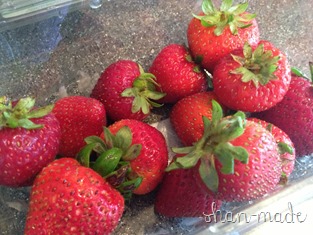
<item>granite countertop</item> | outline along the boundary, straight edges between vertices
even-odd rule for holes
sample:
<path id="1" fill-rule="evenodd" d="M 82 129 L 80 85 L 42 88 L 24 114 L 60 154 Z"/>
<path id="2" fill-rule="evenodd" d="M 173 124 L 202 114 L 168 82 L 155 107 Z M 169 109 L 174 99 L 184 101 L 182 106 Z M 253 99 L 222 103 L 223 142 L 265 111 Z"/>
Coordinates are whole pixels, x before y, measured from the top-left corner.
<path id="1" fill-rule="evenodd" d="M 23 25 L 0 31 L 0 96 L 5 95 L 13 98 L 17 98 L 27 95 L 32 95 L 36 97 L 39 104 L 46 104 L 61 96 L 78 94 L 83 95 L 89 95 L 93 86 L 103 70 L 110 64 L 119 59 L 130 59 L 139 63 L 147 70 L 158 52 L 166 45 L 172 43 L 186 43 L 186 31 L 188 23 L 201 1 L 187 0 L 176 1 L 172 0 L 103 0 L 102 7 L 95 9 L 85 6 L 73 10 L 69 7 L 59 9 L 55 15 L 48 18 L 33 19 L 33 23 L 25 21 Z M 268 40 L 286 53 L 291 65 L 299 68 L 308 74 L 308 62 L 313 60 L 313 32 L 311 28 L 313 3 L 311 0 L 260 0 L 250 2 L 249 12 L 256 12 L 262 39 Z M 4 234 L 22 234 L 23 220 L 27 206 L 28 189 L 22 189 L 17 192 L 13 190 L 0 187 L 0 231 Z M 156 220 L 149 224 L 150 228 L 143 229 L 145 221 L 138 224 L 138 220 L 123 222 L 117 234 L 151 234 L 157 224 L 159 234 L 170 234 L 177 228 L 162 226 L 163 220 Z M 149 217 L 151 213 L 151 198 L 137 200 L 134 204 L 144 212 L 142 218 Z M 162 119 L 166 113 L 166 109 L 163 113 L 155 112 L 156 117 Z M 139 218 L 135 211 L 131 211 L 134 217 Z M 14 199 L 14 204 L 4 204 Z M 13 221 L 8 226 L 4 227 L 9 220 Z M 184 228 L 179 228 L 180 233 L 184 233 Z"/>

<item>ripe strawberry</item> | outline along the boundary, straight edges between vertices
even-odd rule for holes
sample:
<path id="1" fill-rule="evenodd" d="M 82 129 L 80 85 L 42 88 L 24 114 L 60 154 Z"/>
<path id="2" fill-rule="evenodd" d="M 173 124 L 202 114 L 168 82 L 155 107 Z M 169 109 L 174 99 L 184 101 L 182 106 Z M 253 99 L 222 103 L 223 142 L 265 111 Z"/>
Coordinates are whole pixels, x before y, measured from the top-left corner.
<path id="1" fill-rule="evenodd" d="M 272 134 L 275 139 L 279 149 L 280 156 L 282 163 L 282 173 L 281 180 L 279 180 L 283 183 L 287 181 L 289 176 L 293 172 L 294 168 L 295 160 L 296 157 L 294 145 L 289 137 L 286 133 L 276 126 L 263 120 L 258 119 L 253 117 L 251 117 L 246 120 L 248 120 L 253 121 L 261 125 L 266 129 L 272 133 Z"/>
<path id="2" fill-rule="evenodd" d="M 61 132 L 59 123 L 55 116 L 51 113 L 52 105 L 40 108 L 34 108 L 35 103 L 35 99 L 29 97 L 21 99 L 13 104 L 5 97 L 0 97 L 0 169 L 0 185 L 15 187 L 27 186 L 31 185 L 35 177 L 42 168 L 52 161 L 53 161 L 58 151 L 61 136 Z"/>
<path id="3" fill-rule="evenodd" d="M 246 43 L 242 49 L 238 49 L 221 59 L 214 69 L 213 76 L 213 83 L 214 91 L 219 99 L 220 102 L 231 109 L 249 112 L 258 112 L 268 109 L 281 101 L 288 90 L 291 78 L 290 69 L 286 56 L 278 49 L 273 46 L 269 41 L 260 41 L 257 47 L 252 47 Z"/>
<path id="4" fill-rule="evenodd" d="M 157 192 L 154 208 L 156 213 L 163 215 L 167 217 L 199 217 L 205 214 L 207 215 L 212 214 L 212 212 L 219 209 L 222 203 L 220 200 L 215 199 L 211 194 L 207 193 L 206 186 L 198 186 L 200 185 L 194 182 L 199 179 L 194 175 L 198 174 L 198 167 L 194 167 L 189 169 L 177 169 L 166 173 L 158 191 Z M 178 155 L 174 157 L 179 157 Z"/>
<path id="5" fill-rule="evenodd" d="M 252 45 L 256 45 L 259 40 L 259 31 L 257 23 L 255 19 L 255 14 L 246 13 L 248 6 L 247 2 L 242 3 L 232 7 L 232 1 L 227 0 L 223 0 L 219 10 L 215 8 L 211 0 L 203 0 L 202 5 L 202 11 L 199 15 L 195 15 L 188 25 L 187 36 L 188 44 L 193 58 L 201 61 L 201 65 L 210 72 L 212 72 L 215 66 L 220 59 L 235 49 L 240 48 L 244 45 L 245 42 L 249 42 Z"/>
<path id="6" fill-rule="evenodd" d="M 53 162 L 43 169 L 36 179 L 31 190 L 29 209 L 27 216 L 24 235 L 55 234 L 109 234 L 116 228 L 124 210 L 124 200 L 120 193 L 114 189 L 98 174 L 89 168 L 83 167 L 74 158 L 61 158 Z"/>
<path id="7" fill-rule="evenodd" d="M 201 186 L 205 184 L 208 188 L 207 192 L 212 194 L 218 199 L 228 201 L 244 201 L 253 200 L 261 197 L 274 189 L 280 180 L 281 172 L 281 161 L 276 142 L 272 134 L 260 125 L 252 121 L 245 120 L 245 116 L 243 112 L 238 112 L 231 116 L 223 117 L 221 108 L 216 101 L 212 100 L 212 119 L 204 118 L 204 133 L 201 139 L 192 146 L 182 148 L 174 149 L 175 153 L 185 154 L 185 156 L 176 159 L 167 169 L 167 171 L 183 168 L 191 168 L 199 164 L 199 170 L 198 179 L 194 181 Z"/>
<path id="8" fill-rule="evenodd" d="M 100 100 L 104 105 L 110 119 L 114 121 L 127 118 L 141 120 L 148 116 L 152 107 L 159 107 L 160 105 L 154 101 L 162 98 L 165 94 L 155 91 L 157 85 L 154 75 L 149 73 L 145 73 L 139 64 L 129 60 L 120 60 L 107 67 L 92 90 L 91 97 Z"/>
<path id="9" fill-rule="evenodd" d="M 290 138 L 294 144 L 296 151 L 297 156 L 309 155 L 313 153 L 313 143 L 312 139 L 313 135 L 313 111 L 311 106 L 313 97 L 313 92 L 312 83 L 308 80 L 304 78 L 293 75 L 291 81 L 289 89 L 282 101 L 270 109 L 259 113 L 254 114 L 254 116 L 271 123 L 275 125 L 284 131 Z"/>
<path id="10" fill-rule="evenodd" d="M 168 163 L 168 151 L 164 136 L 155 128 L 144 122 L 132 119 L 122 119 L 105 128 L 100 140 L 100 138 L 94 136 L 86 139 L 87 145 L 80 153 L 80 161 L 86 166 L 91 166 L 104 177 L 128 199 L 132 193 L 139 194 L 146 194 L 154 190 L 161 181 Z M 92 153 L 96 153 L 95 161 L 92 160 Z"/>
<path id="11" fill-rule="evenodd" d="M 53 112 L 59 121 L 61 128 L 62 134 L 59 153 L 60 155 L 70 157 L 75 157 L 76 155 L 85 144 L 84 139 L 89 136 L 94 135 L 99 135 L 103 130 L 103 126 L 106 126 L 107 122 L 106 118 L 106 114 L 104 106 L 101 102 L 95 99 L 87 97 L 79 96 L 69 96 L 57 100 L 54 107 Z"/>
<path id="12" fill-rule="evenodd" d="M 170 44 L 162 49 L 156 57 L 153 62 L 151 66 L 149 71 L 156 76 L 156 80 L 160 86 L 158 89 L 163 92 L 166 93 L 165 97 L 160 100 L 160 102 L 169 103 L 175 103 L 182 98 L 195 93 L 207 90 L 207 81 L 204 72 L 193 62 L 191 57 L 186 47 L 182 45 L 176 44 Z"/>
<path id="13" fill-rule="evenodd" d="M 170 120 L 174 130 L 176 134 L 181 141 L 185 146 L 189 146 L 200 139 L 203 133 L 204 128 L 203 121 L 202 117 L 204 116 L 211 119 L 212 115 L 212 100 L 218 100 L 214 92 L 210 91 L 206 92 L 202 92 L 191 95 L 184 98 L 177 102 L 173 107 L 170 113 Z"/>

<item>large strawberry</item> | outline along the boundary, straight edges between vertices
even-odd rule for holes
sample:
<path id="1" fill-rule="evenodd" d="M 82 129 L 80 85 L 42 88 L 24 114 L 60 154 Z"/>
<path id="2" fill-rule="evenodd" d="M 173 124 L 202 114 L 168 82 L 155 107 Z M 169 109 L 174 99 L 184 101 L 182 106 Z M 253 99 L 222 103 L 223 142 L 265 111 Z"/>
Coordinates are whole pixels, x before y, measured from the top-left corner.
<path id="1" fill-rule="evenodd" d="M 91 93 L 91 97 L 100 100 L 104 105 L 108 115 L 111 120 L 115 121 L 128 118 L 133 119 L 142 120 L 147 117 L 153 107 L 159 107 L 160 105 L 154 101 L 163 97 L 165 94 L 156 91 L 156 86 L 159 86 L 155 81 L 155 76 L 150 73 L 145 73 L 140 65 L 133 61 L 129 60 L 119 60 L 107 67 L 101 75 Z"/>
<path id="2" fill-rule="evenodd" d="M 282 170 L 281 183 L 285 183 L 288 179 L 288 178 L 293 171 L 295 162 L 296 154 L 295 150 L 294 145 L 289 137 L 286 133 L 276 126 L 263 120 L 256 118 L 251 117 L 246 120 L 248 120 L 253 121 L 258 123 L 268 130 L 269 131 L 270 131 L 275 139 L 279 149 L 280 156 L 282 163 Z"/>
<path id="3" fill-rule="evenodd" d="M 128 199 L 132 193 L 139 194 L 146 194 L 154 190 L 161 181 L 168 163 L 168 152 L 165 139 L 161 132 L 155 128 L 144 122 L 132 119 L 123 119 L 114 123 L 107 128 L 104 128 L 104 133 L 99 137 L 93 136 L 86 138 L 87 145 L 82 150 L 79 155 L 80 161 L 86 166 L 90 166 L 104 177 Z"/>
<path id="4" fill-rule="evenodd" d="M 187 34 L 188 44 L 192 55 L 196 60 L 200 60 L 202 66 L 210 72 L 212 72 L 215 66 L 220 59 L 235 49 L 242 47 L 246 41 L 253 45 L 257 44 L 259 40 L 259 30 L 254 14 L 247 13 L 248 3 L 245 2 L 232 7 L 232 0 L 223 0 L 219 10 L 215 8 L 211 0 L 203 0 L 202 7 L 202 12 L 198 15 L 194 15 L 188 26 Z"/>
<path id="5" fill-rule="evenodd" d="M 257 117 L 271 123 L 275 125 L 284 131 L 290 138 L 294 144 L 296 151 L 297 156 L 301 156 L 311 154 L 313 153 L 313 143 L 312 139 L 313 135 L 313 112 L 312 108 L 313 90 L 311 81 L 305 78 L 299 76 L 293 75 L 291 81 L 289 89 L 282 101 L 270 109 L 253 115 Z M 313 67 L 311 70 L 313 71 Z"/>
<path id="6" fill-rule="evenodd" d="M 185 46 L 178 44 L 170 44 L 163 48 L 156 57 L 153 62 L 149 70 L 153 74 L 156 76 L 156 82 L 160 85 L 159 90 L 167 94 L 159 101 L 167 103 L 174 103 L 186 96 L 199 92 L 206 90 L 208 86 L 205 74 L 193 60 L 188 50 Z"/>
<path id="7" fill-rule="evenodd" d="M 200 217 L 204 215 L 204 214 L 209 215 L 220 208 L 222 202 L 214 198 L 211 194 L 207 193 L 206 186 L 195 183 L 199 178 L 195 176 L 198 174 L 198 167 L 194 167 L 189 169 L 177 169 L 166 173 L 164 178 L 158 191 L 157 192 L 154 208 L 156 213 L 160 214 L 167 217 Z M 174 157 L 180 157 L 179 155 Z"/>
<path id="8" fill-rule="evenodd" d="M 59 152 L 60 155 L 70 157 L 75 157 L 76 155 L 85 144 L 84 139 L 89 136 L 94 135 L 99 135 L 103 130 L 103 126 L 106 126 L 107 122 L 106 117 L 106 112 L 103 104 L 99 101 L 95 99 L 89 97 L 77 96 L 69 96 L 57 100 L 53 109 L 53 112 L 59 121 L 61 128 L 62 134 Z"/>
<path id="9" fill-rule="evenodd" d="M 214 69 L 213 76 L 213 83 L 214 91 L 219 99 L 220 102 L 231 109 L 249 112 L 258 112 L 268 109 L 281 101 L 289 88 L 291 77 L 289 64 L 285 55 L 280 50 L 276 48 L 268 41 L 260 41 L 257 47 L 253 47 L 247 43 L 241 49 L 237 49 L 221 59 Z"/>
<path id="10" fill-rule="evenodd" d="M 35 103 L 35 99 L 29 97 L 20 99 L 12 104 L 6 97 L 0 97 L 0 179 L 0 185 L 15 187 L 26 186 L 31 185 L 35 177 L 42 168 L 55 159 L 56 154 L 58 153 L 61 134 L 60 126 L 58 120 L 51 112 L 53 105 L 40 108 L 34 108 Z"/>
<path id="11" fill-rule="evenodd" d="M 31 191 L 29 207 L 26 222 L 24 234 L 29 235 L 54 234 L 110 234 L 116 228 L 124 210 L 124 200 L 121 194 L 109 185 L 100 175 L 89 168 L 83 167 L 74 158 L 61 158 L 51 163 L 41 171 L 35 181 Z"/>
<path id="12" fill-rule="evenodd" d="M 214 92 L 210 91 L 193 94 L 186 97 L 177 102 L 173 107 L 170 113 L 170 120 L 174 130 L 180 140 L 184 145 L 189 146 L 200 139 L 202 136 L 204 128 L 203 119 L 203 115 L 211 120 L 212 114 L 212 100 L 217 100 L 217 97 Z"/>
<path id="13" fill-rule="evenodd" d="M 167 171 L 184 168 L 191 168 L 199 164 L 198 179 L 194 181 L 202 187 L 203 184 L 207 186 L 207 192 L 215 195 L 218 199 L 228 201 L 244 201 L 253 200 L 261 197 L 274 189 L 280 180 L 282 170 L 280 157 L 275 139 L 272 134 L 260 125 L 252 121 L 247 121 L 243 112 L 238 112 L 231 116 L 223 117 L 221 108 L 217 102 L 213 100 L 212 119 L 204 118 L 204 133 L 201 139 L 192 146 L 182 148 L 174 149 L 175 152 L 186 155 L 178 158 L 167 168 Z"/>

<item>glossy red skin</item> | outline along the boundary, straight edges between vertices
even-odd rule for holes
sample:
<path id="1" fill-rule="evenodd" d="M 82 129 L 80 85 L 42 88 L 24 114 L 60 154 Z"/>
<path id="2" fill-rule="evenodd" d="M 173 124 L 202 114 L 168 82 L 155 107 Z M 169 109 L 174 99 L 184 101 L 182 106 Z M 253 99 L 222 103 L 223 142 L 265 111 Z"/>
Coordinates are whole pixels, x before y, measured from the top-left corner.
<path id="1" fill-rule="evenodd" d="M 184 98 L 176 103 L 173 107 L 170 114 L 170 120 L 173 128 L 178 137 L 182 143 L 186 146 L 190 146 L 201 138 L 204 130 L 203 119 L 202 117 L 204 116 L 211 119 L 212 115 L 212 99 L 218 101 L 218 99 L 214 92 L 210 91 L 206 92 L 202 92 L 194 94 Z"/>
<path id="2" fill-rule="evenodd" d="M 86 137 L 94 135 L 100 135 L 103 130 L 103 126 L 107 126 L 106 112 L 103 104 L 99 101 L 95 99 L 89 97 L 77 96 L 69 96 L 57 100 L 54 107 L 53 112 L 59 121 L 61 128 L 62 134 L 59 153 L 62 156 L 70 156 L 75 157 L 82 147 L 86 144 L 84 140 Z"/>
<path id="3" fill-rule="evenodd" d="M 219 199 L 225 201 L 248 201 L 257 199 L 272 191 L 278 185 L 281 175 L 281 161 L 276 142 L 272 134 L 255 122 L 247 121 L 247 125 L 243 134 L 230 142 L 235 146 L 243 146 L 248 152 L 249 156 L 249 160 L 247 164 L 242 163 L 235 159 L 234 174 L 224 174 L 220 172 L 221 166 L 219 161 L 215 160 L 216 169 L 217 169 L 219 180 L 218 192 L 214 195 Z"/>
<path id="4" fill-rule="evenodd" d="M 114 189 L 98 174 L 91 169 L 81 166 L 74 158 L 61 158 L 53 162 L 43 169 L 36 179 L 32 188 L 30 198 L 29 208 L 26 220 L 24 235 L 57 234 L 110 234 L 116 228 L 124 210 L 124 200 L 120 193 Z"/>
<path id="5" fill-rule="evenodd" d="M 293 76 L 291 80 L 290 87 L 283 100 L 272 108 L 263 112 L 257 113 L 253 115 L 268 122 L 272 123 L 284 131 L 290 138 L 294 144 L 296 151 L 296 156 L 299 157 L 304 155 L 308 155 L 313 153 L 313 143 L 312 139 L 313 133 L 313 112 L 312 107 L 313 91 L 312 84 L 308 80 L 299 77 Z"/>
<path id="6" fill-rule="evenodd" d="M 133 97 L 122 97 L 121 94 L 126 88 L 132 87 L 133 82 L 140 74 L 138 64 L 132 61 L 128 60 L 120 60 L 114 63 L 113 63 L 107 67 L 101 75 L 92 91 L 90 96 L 100 101 L 104 104 L 108 116 L 112 121 L 116 121 L 122 119 L 131 119 L 142 120 L 149 114 L 144 114 L 140 111 L 136 113 L 132 113 L 132 103 L 134 99 Z"/>
<path id="7" fill-rule="evenodd" d="M 61 136 L 61 131 L 59 123 L 56 117 L 51 113 L 41 118 L 31 119 L 34 123 L 45 125 L 40 129 L 27 130 L 21 127 L 12 129 L 13 128 L 0 128 L 0 185 L 3 185 L 11 187 L 20 187 L 29 186 L 32 184 L 35 177 L 41 170 L 44 167 L 49 163 L 54 160 L 58 152 Z"/>
<path id="8" fill-rule="evenodd" d="M 282 173 L 288 178 L 293 171 L 294 169 L 295 160 L 296 156 L 296 152 L 294 146 L 294 145 L 290 138 L 286 133 L 276 126 L 267 122 L 263 120 L 251 117 L 247 120 L 253 121 L 260 124 L 263 127 L 267 129 L 268 125 L 271 125 L 271 132 L 276 141 L 276 143 L 282 142 L 288 145 L 292 148 L 293 152 L 293 154 L 286 152 L 282 154 L 280 154 L 280 156 L 282 163 Z"/>
<path id="9" fill-rule="evenodd" d="M 159 101 L 162 103 L 175 103 L 182 98 L 195 93 L 207 90 L 207 81 L 205 75 L 202 71 L 200 72 L 195 72 L 194 69 L 197 65 L 193 62 L 186 59 L 186 57 L 189 53 L 185 46 L 177 44 L 170 44 L 162 49 L 156 57 L 153 62 L 149 70 L 153 74 L 155 75 L 157 81 L 160 86 L 159 91 L 166 93 L 166 96 Z"/>
<path id="10" fill-rule="evenodd" d="M 109 126 L 110 131 L 114 134 L 123 126 L 128 126 L 132 133 L 132 144 L 141 144 L 142 148 L 140 154 L 135 159 L 130 161 L 131 169 L 143 178 L 141 185 L 132 192 L 140 195 L 142 194 L 146 194 L 154 190 L 161 181 L 164 175 L 164 171 L 168 164 L 168 152 L 166 143 L 165 139 L 163 135 L 160 131 L 146 123 L 136 120 L 127 119 L 123 119 Z"/>
<path id="11" fill-rule="evenodd" d="M 216 199 L 215 200 L 211 193 L 207 193 L 207 190 L 205 185 L 197 184 L 195 180 L 202 180 L 195 175 L 199 175 L 198 170 L 198 166 L 188 169 L 183 169 L 173 170 L 166 173 L 161 185 L 157 193 L 155 202 L 154 206 L 155 212 L 164 216 L 169 217 L 203 217 L 205 213 L 205 215 L 209 215 L 219 209 L 222 203 L 222 201 Z"/>
<path id="12" fill-rule="evenodd" d="M 259 31 L 257 23 L 255 19 L 251 21 L 252 25 L 250 27 L 243 29 L 238 29 L 238 35 L 233 35 L 228 26 L 220 36 L 216 36 L 214 33 L 215 27 L 204 27 L 199 19 L 193 18 L 188 25 L 187 34 L 188 45 L 190 49 L 191 53 L 194 58 L 201 56 L 203 59 L 201 65 L 210 72 L 213 72 L 214 67 L 220 59 L 228 54 L 232 51 L 243 46 L 246 41 L 252 45 L 256 45 L 259 41 Z"/>
<path id="13" fill-rule="evenodd" d="M 263 111 L 272 107 L 282 100 L 287 91 L 288 91 L 291 78 L 290 67 L 286 57 L 280 50 L 276 48 L 268 41 L 260 41 L 260 44 L 264 44 L 264 49 L 273 51 L 273 56 L 279 56 L 278 68 L 274 73 L 277 77 L 277 79 L 272 80 L 262 87 L 261 83 L 257 88 L 252 81 L 246 82 L 247 83 L 241 81 L 242 75 L 229 73 L 239 67 L 239 63 L 234 60 L 230 54 L 221 59 L 214 69 L 213 76 L 213 84 L 214 90 L 220 101 L 226 106 L 234 110 L 239 110 L 247 112 L 258 112 Z M 234 55 L 243 56 L 243 50 L 241 49 L 230 52 Z"/>

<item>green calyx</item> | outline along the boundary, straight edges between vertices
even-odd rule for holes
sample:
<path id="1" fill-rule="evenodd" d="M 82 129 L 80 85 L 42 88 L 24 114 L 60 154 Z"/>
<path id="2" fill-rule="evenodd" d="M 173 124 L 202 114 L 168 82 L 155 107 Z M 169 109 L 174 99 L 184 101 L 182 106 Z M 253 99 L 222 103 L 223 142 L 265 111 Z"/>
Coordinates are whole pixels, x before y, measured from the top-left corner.
<path id="1" fill-rule="evenodd" d="M 292 67 L 291 70 L 292 73 L 297 76 L 300 77 L 304 78 L 308 80 L 312 83 L 313 77 L 313 62 L 309 62 L 309 66 L 310 76 L 305 75 L 301 70 L 295 67 Z"/>
<path id="2" fill-rule="evenodd" d="M 204 133 L 201 139 L 192 146 L 180 148 L 173 148 L 174 153 L 183 154 L 185 156 L 176 158 L 168 167 L 165 171 L 169 171 L 177 169 L 186 169 L 194 167 L 200 160 L 199 172 L 203 181 L 211 191 L 216 192 L 218 188 L 218 175 L 215 166 L 215 158 L 222 164 L 221 173 L 226 174 L 234 174 L 234 161 L 236 159 L 243 163 L 248 163 L 248 152 L 242 147 L 238 146 L 234 146 L 229 142 L 243 134 L 245 127 L 245 114 L 240 111 L 231 116 L 223 117 L 223 112 L 221 107 L 217 102 L 213 100 L 212 118 L 211 120 L 203 116 L 204 126 Z"/>
<path id="3" fill-rule="evenodd" d="M 279 56 L 273 56 L 272 50 L 264 50 L 264 44 L 260 44 L 255 50 L 246 42 L 244 45 L 243 50 L 244 57 L 232 55 L 233 59 L 241 65 L 241 66 L 230 72 L 234 74 L 238 74 L 242 75 L 241 81 L 245 83 L 252 81 L 257 88 L 261 84 L 262 86 L 267 84 L 269 81 L 277 79 L 276 75 L 274 73 L 278 67 L 278 62 L 280 58 Z"/>
<path id="4" fill-rule="evenodd" d="M 43 107 L 34 109 L 35 103 L 35 99 L 30 97 L 22 98 L 14 105 L 12 105 L 12 102 L 5 96 L 0 97 L 0 129 L 3 127 L 14 128 L 21 127 L 27 129 L 36 129 L 44 127 L 42 126 L 44 125 L 36 124 L 29 119 L 36 118 L 40 118 L 45 116 L 51 112 L 54 106 L 50 105 Z"/>
<path id="5" fill-rule="evenodd" d="M 251 21 L 257 16 L 254 14 L 246 13 L 248 6 L 248 2 L 241 3 L 237 5 L 233 6 L 233 0 L 223 0 L 219 9 L 216 8 L 211 0 L 203 0 L 202 5 L 202 10 L 205 15 L 192 15 L 196 18 L 199 19 L 204 27 L 216 27 L 213 33 L 217 36 L 220 36 L 222 34 L 226 27 L 229 27 L 231 31 L 234 35 L 238 34 L 238 28 L 246 28 L 252 25 Z"/>
<path id="6" fill-rule="evenodd" d="M 85 139 L 86 145 L 78 154 L 77 159 L 83 166 L 88 167 L 94 170 L 107 180 L 112 186 L 121 192 L 125 199 L 130 199 L 133 190 L 137 188 L 142 183 L 142 178 L 133 171 L 130 166 L 130 161 L 136 158 L 140 154 L 141 148 L 140 144 L 132 144 L 132 134 L 128 126 L 123 127 L 114 135 L 110 132 L 108 128 L 104 127 L 104 140 L 97 136 L 90 136 Z"/>
<path id="7" fill-rule="evenodd" d="M 149 113 L 151 108 L 154 107 L 161 107 L 162 105 L 154 101 L 161 99 L 167 94 L 160 92 L 156 91 L 156 86 L 160 86 L 159 85 L 155 80 L 156 79 L 154 75 L 150 73 L 145 73 L 142 67 L 138 64 L 140 72 L 140 75 L 134 80 L 132 88 L 128 88 L 124 90 L 121 94 L 122 97 L 134 97 L 134 99 L 132 105 L 132 113 L 136 113 L 140 111 L 145 114 Z"/>

